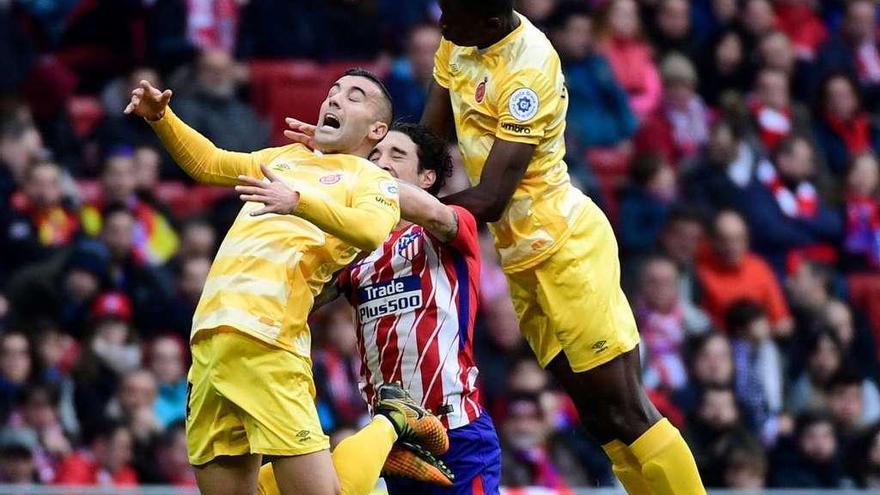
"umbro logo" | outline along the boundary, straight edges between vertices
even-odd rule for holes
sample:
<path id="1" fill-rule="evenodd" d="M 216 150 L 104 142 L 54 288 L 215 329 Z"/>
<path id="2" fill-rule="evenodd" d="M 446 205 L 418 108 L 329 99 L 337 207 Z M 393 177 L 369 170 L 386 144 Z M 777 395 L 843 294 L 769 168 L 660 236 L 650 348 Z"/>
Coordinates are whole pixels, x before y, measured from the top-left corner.
<path id="1" fill-rule="evenodd" d="M 600 353 L 604 351 L 608 348 L 607 346 L 607 342 L 606 340 L 602 340 L 593 344 L 592 349 L 593 349 L 595 353 Z"/>
<path id="2" fill-rule="evenodd" d="M 310 435 L 311 435 L 310 431 L 306 430 L 300 430 L 296 435 L 297 438 L 300 443 L 305 442 L 309 440 L 310 440 Z"/>
<path id="3" fill-rule="evenodd" d="M 278 171 L 283 170 L 287 171 L 291 170 L 291 166 L 289 164 L 285 163 L 277 163 L 279 164 L 274 164 L 272 167 L 273 170 L 277 170 Z"/>

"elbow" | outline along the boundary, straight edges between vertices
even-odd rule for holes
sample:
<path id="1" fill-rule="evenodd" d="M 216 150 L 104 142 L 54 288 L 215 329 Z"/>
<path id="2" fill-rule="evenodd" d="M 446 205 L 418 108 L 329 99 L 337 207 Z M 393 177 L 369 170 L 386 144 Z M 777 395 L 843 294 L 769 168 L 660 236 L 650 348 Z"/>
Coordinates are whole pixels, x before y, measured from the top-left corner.
<path id="1" fill-rule="evenodd" d="M 387 236 L 381 236 L 381 233 L 378 229 L 355 240 L 356 241 L 351 243 L 360 250 L 364 252 L 372 252 L 381 246 Z"/>

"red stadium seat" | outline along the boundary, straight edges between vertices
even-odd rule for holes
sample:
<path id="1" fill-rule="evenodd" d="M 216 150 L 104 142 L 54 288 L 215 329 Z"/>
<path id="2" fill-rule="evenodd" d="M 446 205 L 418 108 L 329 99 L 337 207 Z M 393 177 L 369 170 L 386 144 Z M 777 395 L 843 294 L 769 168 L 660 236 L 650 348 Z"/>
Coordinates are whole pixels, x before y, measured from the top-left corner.
<path id="1" fill-rule="evenodd" d="M 332 82 L 347 69 L 353 67 L 363 67 L 384 75 L 383 64 L 370 61 L 336 62 L 322 65 L 311 61 L 297 61 L 255 61 L 250 64 L 251 98 L 254 106 L 271 124 L 272 128 L 271 139 L 273 144 L 279 145 L 287 142 L 282 133 L 287 126 L 284 122 L 284 117 L 294 117 L 307 122 L 313 122 L 317 120 L 319 108 Z"/>
<path id="2" fill-rule="evenodd" d="M 98 99 L 93 97 L 83 96 L 76 96 L 69 99 L 67 105 L 68 111 L 71 118 L 75 133 L 78 138 L 84 138 L 91 134 L 104 116 L 104 111 Z"/>
<path id="3" fill-rule="evenodd" d="M 618 195 L 622 186 L 626 184 L 629 167 L 629 162 L 632 157 L 632 153 L 614 148 L 590 148 L 585 155 L 585 159 L 595 174 L 604 200 L 605 212 L 611 220 L 613 225 L 616 225 L 618 206 Z"/>

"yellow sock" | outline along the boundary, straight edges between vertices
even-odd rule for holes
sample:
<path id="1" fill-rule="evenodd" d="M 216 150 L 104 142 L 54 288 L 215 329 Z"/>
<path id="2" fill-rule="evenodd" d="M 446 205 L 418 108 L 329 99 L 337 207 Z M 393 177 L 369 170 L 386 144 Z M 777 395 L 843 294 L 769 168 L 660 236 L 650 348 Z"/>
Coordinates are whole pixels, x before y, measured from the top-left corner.
<path id="1" fill-rule="evenodd" d="M 622 441 L 615 440 L 602 446 L 603 449 L 611 460 L 614 473 L 630 495 L 652 495 L 653 493 L 643 476 L 642 471 L 642 467 L 638 461 L 626 445 Z"/>
<path id="2" fill-rule="evenodd" d="M 332 454 L 333 463 L 340 482 L 342 495 L 367 495 L 373 491 L 389 453 L 397 438 L 396 431 L 388 419 L 382 416 L 377 416 L 369 424 L 354 435 L 340 442 Z M 271 463 L 261 467 L 259 475 L 258 488 L 258 495 L 281 495 L 275 479 Z"/>
<path id="3" fill-rule="evenodd" d="M 649 429 L 628 447 L 642 467 L 642 474 L 654 495 L 706 495 L 692 453 L 680 433 L 667 419 L 663 418 Z"/>

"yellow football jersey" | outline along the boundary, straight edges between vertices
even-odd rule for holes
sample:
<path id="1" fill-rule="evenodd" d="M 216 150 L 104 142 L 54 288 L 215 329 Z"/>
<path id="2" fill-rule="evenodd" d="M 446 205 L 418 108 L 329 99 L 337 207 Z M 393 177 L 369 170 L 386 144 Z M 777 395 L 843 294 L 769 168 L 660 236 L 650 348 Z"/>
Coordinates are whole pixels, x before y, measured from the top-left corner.
<path id="1" fill-rule="evenodd" d="M 214 260 L 194 316 L 191 337 L 204 330 L 227 326 L 303 356 L 309 357 L 311 344 L 307 318 L 315 297 L 336 271 L 349 264 L 361 249 L 371 249 L 382 243 L 399 220 L 398 185 L 389 174 L 363 158 L 343 154 L 323 155 L 296 144 L 246 154 L 220 150 L 180 120 L 169 109 L 161 120 L 152 124 L 163 143 L 181 167 L 198 180 L 219 185 L 238 184 L 238 175 L 261 177 L 260 165 L 265 164 L 301 194 L 295 214 L 252 217 L 250 213 L 261 208 L 263 204 L 250 202 L 244 205 L 224 239 Z"/>
<path id="2" fill-rule="evenodd" d="M 521 24 L 501 41 L 485 49 L 457 46 L 443 38 L 435 57 L 434 77 L 437 83 L 450 91 L 459 145 L 471 184 L 479 183 L 484 164 L 496 139 L 537 145 L 534 156 L 508 207 L 499 221 L 490 225 L 505 269 L 510 272 L 529 268 L 552 254 L 566 237 L 584 209 L 588 199 L 571 184 L 564 159 L 565 151 L 564 135 L 567 106 L 567 91 L 559 57 L 546 36 L 523 16 L 518 14 Z"/>

